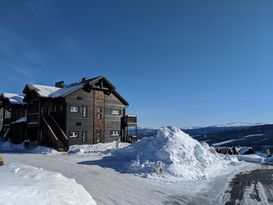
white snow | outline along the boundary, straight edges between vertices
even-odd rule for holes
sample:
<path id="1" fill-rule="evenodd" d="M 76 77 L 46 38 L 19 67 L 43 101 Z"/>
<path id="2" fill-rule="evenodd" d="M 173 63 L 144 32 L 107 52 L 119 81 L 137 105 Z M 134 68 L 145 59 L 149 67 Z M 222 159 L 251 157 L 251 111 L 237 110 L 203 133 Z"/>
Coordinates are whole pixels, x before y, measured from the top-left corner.
<path id="1" fill-rule="evenodd" d="M 26 116 L 22 117 L 11 123 L 13 124 L 17 123 L 26 122 L 27 121 L 27 117 Z"/>
<path id="2" fill-rule="evenodd" d="M 218 146 L 226 144 L 231 143 L 235 141 L 239 141 L 236 139 L 231 139 L 233 140 L 229 140 L 216 143 L 212 144 L 214 146 Z"/>
<path id="3" fill-rule="evenodd" d="M 79 204 L 84 205 L 96 205 L 96 203 L 88 192 L 80 185 L 73 179 L 69 179 L 65 177 L 59 173 L 46 171 L 31 166 L 13 163 L 11 163 L 0 167 L 0 177 L 1 181 L 0 192 L 0 205 L 37 205 L 35 204 L 43 205 L 48 205 L 52 204 L 57 205 L 75 205 Z"/>
<path id="4" fill-rule="evenodd" d="M 14 144 L 8 141 L 3 141 L 5 142 L 0 142 L 0 153 L 3 152 L 14 152 L 27 153 L 31 153 L 48 154 L 54 154 L 59 153 L 54 149 L 53 149 L 46 147 L 41 146 L 37 146 L 33 148 L 27 148 L 25 147 L 21 144 Z"/>
<path id="5" fill-rule="evenodd" d="M 269 157 L 268 157 L 263 161 L 267 164 L 272 164 L 273 166 L 273 156 Z"/>
<path id="6" fill-rule="evenodd" d="M 91 144 L 81 145 L 74 145 L 70 146 L 69 151 L 69 153 L 83 154 L 88 153 L 109 153 L 113 151 L 117 148 L 116 143 L 117 142 L 111 142 L 109 143 L 101 143 L 95 144 L 89 145 Z M 118 144 L 118 148 L 122 148 L 126 147 L 130 145 L 129 143 L 123 143 L 119 142 Z"/>
<path id="7" fill-rule="evenodd" d="M 217 154 L 214 149 L 205 144 L 201 144 L 197 141 L 177 128 L 171 127 L 166 127 L 159 130 L 156 136 L 145 138 L 123 149 L 117 150 L 113 152 L 113 155 L 117 156 L 121 159 L 128 162 L 126 172 L 133 173 L 141 176 L 154 178 L 156 176 L 169 181 L 186 180 L 194 180 L 207 179 L 223 173 L 227 169 L 233 168 L 239 164 L 238 159 L 232 156 Z"/>
<path id="8" fill-rule="evenodd" d="M 264 134 L 262 133 L 258 134 L 253 134 L 242 137 L 244 138 L 248 138 L 253 137 L 264 136 Z"/>
<path id="9" fill-rule="evenodd" d="M 234 155 L 239 159 L 237 160 L 243 161 L 257 163 L 264 163 L 265 158 L 256 154 L 249 154 L 247 155 Z"/>
<path id="10" fill-rule="evenodd" d="M 24 99 L 24 95 L 17 94 L 11 93 L 4 93 L 2 94 L 4 99 L 9 99 L 10 103 L 13 104 L 24 104 L 23 99 Z"/>
<path id="11" fill-rule="evenodd" d="M 51 94 L 61 89 L 61 88 L 56 87 L 52 86 L 41 85 L 37 84 L 29 84 L 32 86 L 35 88 L 36 88 L 36 90 L 40 97 L 50 97 Z"/>

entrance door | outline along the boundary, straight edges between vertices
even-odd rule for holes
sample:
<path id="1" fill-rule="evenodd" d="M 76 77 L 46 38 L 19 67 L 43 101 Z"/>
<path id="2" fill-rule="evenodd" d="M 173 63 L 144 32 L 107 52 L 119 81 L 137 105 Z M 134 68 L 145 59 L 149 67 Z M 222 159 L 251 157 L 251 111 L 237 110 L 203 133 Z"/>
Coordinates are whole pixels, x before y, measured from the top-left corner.
<path id="1" fill-rule="evenodd" d="M 98 143 L 105 142 L 104 131 L 104 124 L 105 116 L 104 109 L 105 101 L 104 92 L 102 91 L 96 91 L 95 89 L 94 94 L 94 135 L 93 133 L 94 139 L 94 144 Z"/>

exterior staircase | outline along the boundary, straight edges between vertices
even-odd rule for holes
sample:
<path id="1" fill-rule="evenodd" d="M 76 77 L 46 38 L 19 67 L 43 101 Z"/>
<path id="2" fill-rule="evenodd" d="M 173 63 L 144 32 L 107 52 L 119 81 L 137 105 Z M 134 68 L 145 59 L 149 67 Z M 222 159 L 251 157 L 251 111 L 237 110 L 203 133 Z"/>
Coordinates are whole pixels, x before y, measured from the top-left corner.
<path id="1" fill-rule="evenodd" d="M 47 115 L 49 116 L 43 116 L 42 118 L 43 122 L 45 125 L 45 129 L 44 131 L 46 136 L 49 137 L 48 143 L 49 146 L 53 146 L 56 150 L 66 152 L 64 151 L 68 151 L 69 147 L 68 142 L 68 138 L 56 121 L 54 117 L 51 115 Z"/>
<path id="2" fill-rule="evenodd" d="M 8 127 L 5 128 L 4 126 L 0 132 L 0 139 L 6 139 L 4 140 L 8 139 L 10 128 Z"/>

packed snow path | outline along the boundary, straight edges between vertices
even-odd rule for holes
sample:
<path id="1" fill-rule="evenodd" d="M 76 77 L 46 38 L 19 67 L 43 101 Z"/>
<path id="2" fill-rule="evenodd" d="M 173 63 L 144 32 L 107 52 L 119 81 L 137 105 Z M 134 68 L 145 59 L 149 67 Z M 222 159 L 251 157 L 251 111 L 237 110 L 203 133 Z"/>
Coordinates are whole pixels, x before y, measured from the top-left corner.
<path id="1" fill-rule="evenodd" d="M 227 200 L 226 205 L 230 205 L 239 203 L 242 204 L 273 204 L 273 166 L 268 166 L 264 165 L 259 168 L 248 172 L 243 172 L 236 175 L 232 180 L 229 185 L 229 189 L 226 193 Z"/>
<path id="2" fill-rule="evenodd" d="M 129 174 L 123 174 L 110 167 L 117 167 L 120 162 L 116 161 L 111 161 L 102 163 L 102 156 L 86 154 L 82 155 L 72 154 L 57 154 L 51 155 L 27 153 L 23 154 L 17 153 L 5 153 L 3 155 L 6 162 L 23 163 L 50 171 L 55 171 L 60 173 L 69 178 L 73 178 L 87 190 L 97 203 L 99 205 L 111 205 L 116 204 L 120 205 L 135 204 L 149 205 L 154 204 L 205 204 L 222 204 L 222 200 L 228 181 L 237 173 L 241 170 L 236 170 L 232 173 L 226 174 L 210 180 L 191 182 L 169 183 L 163 183 L 149 179 L 145 179 Z M 256 164 L 250 164 L 249 170 L 255 168 Z M 90 162 L 89 164 L 82 162 Z"/>

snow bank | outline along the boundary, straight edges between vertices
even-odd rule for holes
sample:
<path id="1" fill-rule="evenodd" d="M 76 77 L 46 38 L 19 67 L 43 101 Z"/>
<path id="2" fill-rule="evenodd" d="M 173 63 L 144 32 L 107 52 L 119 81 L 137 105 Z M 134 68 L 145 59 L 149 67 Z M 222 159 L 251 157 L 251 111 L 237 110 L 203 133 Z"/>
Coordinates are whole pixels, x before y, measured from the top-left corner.
<path id="1" fill-rule="evenodd" d="M 0 143 L 0 153 L 3 152 L 15 152 L 32 153 L 48 154 L 52 154 L 59 153 L 55 150 L 47 147 L 40 146 L 37 146 L 33 148 L 27 148 L 25 147 L 21 144 L 14 144 L 8 141 L 3 141 L 5 142 Z"/>
<path id="2" fill-rule="evenodd" d="M 256 154 L 249 154 L 247 155 L 236 155 L 237 159 L 241 161 L 251 162 L 256 163 L 264 163 L 265 158 Z"/>
<path id="3" fill-rule="evenodd" d="M 108 153 L 113 152 L 116 148 L 116 142 L 111 142 L 109 143 L 101 143 L 89 145 L 74 145 L 70 146 L 69 151 L 69 153 L 83 154 L 88 153 Z M 119 143 L 119 144 L 118 148 L 122 148 L 126 147 L 130 145 L 129 143 Z"/>
<path id="4" fill-rule="evenodd" d="M 192 180 L 207 179 L 213 176 L 221 174 L 225 169 L 232 168 L 239 164 L 238 160 L 232 156 L 217 154 L 213 148 L 206 144 L 202 144 L 177 128 L 171 127 L 160 128 L 155 137 L 144 138 L 128 147 L 114 152 L 113 154 L 127 159 L 125 160 L 130 161 L 127 172 L 134 173 L 146 177 L 151 177 L 161 175 L 163 178 L 168 177 L 168 179 L 174 177 L 174 179 Z"/>
<path id="5" fill-rule="evenodd" d="M 88 205 L 95 205 L 96 203 L 86 190 L 73 179 L 69 179 L 63 176 L 62 174 L 54 172 L 44 171 L 40 169 L 25 165 L 17 164 L 10 164 L 0 167 L 0 177 L 1 181 L 0 192 L 0 204 L 7 205 L 37 205 L 35 204 L 43 205 L 47 205 L 51 204 L 58 205 L 71 205 L 75 204 Z"/>
<path id="6" fill-rule="evenodd" d="M 264 162 L 267 164 L 272 164 L 273 166 L 273 156 L 266 158 Z"/>

